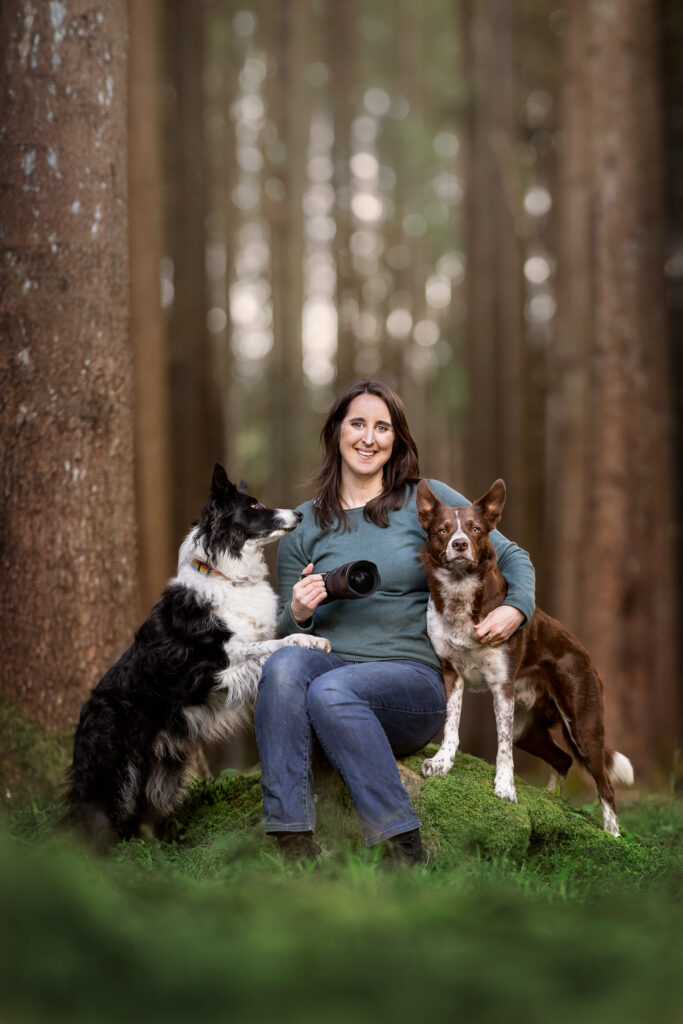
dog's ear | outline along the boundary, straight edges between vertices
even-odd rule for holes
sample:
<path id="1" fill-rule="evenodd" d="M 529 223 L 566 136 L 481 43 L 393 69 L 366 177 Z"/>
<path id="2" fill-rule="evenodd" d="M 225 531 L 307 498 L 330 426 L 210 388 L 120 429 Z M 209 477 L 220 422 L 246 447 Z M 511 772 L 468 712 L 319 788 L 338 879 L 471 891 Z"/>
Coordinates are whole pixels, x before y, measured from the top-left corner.
<path id="1" fill-rule="evenodd" d="M 427 480 L 423 479 L 418 483 L 416 501 L 418 517 L 420 523 L 423 529 L 427 530 L 429 523 L 438 509 L 443 505 L 432 491 Z"/>
<path id="2" fill-rule="evenodd" d="M 222 497 L 222 498 L 234 496 L 236 490 L 235 485 L 230 482 L 224 469 L 220 463 L 216 462 L 214 466 L 211 485 L 211 494 L 215 497 Z"/>
<path id="3" fill-rule="evenodd" d="M 492 485 L 488 492 L 472 504 L 479 508 L 491 529 L 495 528 L 501 517 L 506 498 L 506 487 L 503 479 L 497 479 Z"/>

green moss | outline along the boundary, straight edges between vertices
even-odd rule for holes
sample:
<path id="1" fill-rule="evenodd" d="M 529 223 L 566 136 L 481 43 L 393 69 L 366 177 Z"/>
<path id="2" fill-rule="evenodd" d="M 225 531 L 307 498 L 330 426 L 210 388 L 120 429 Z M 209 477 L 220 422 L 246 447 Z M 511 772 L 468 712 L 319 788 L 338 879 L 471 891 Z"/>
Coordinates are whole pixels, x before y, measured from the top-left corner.
<path id="1" fill-rule="evenodd" d="M 0 695 L 0 802 L 6 806 L 27 799 L 43 799 L 55 795 L 60 791 L 64 778 L 64 773 L 71 760 L 73 741 L 73 729 L 68 729 L 60 732 L 47 730 L 32 719 L 16 700 L 7 695 Z"/>
<path id="2" fill-rule="evenodd" d="M 622 826 L 622 837 L 618 840 L 603 831 L 599 804 L 577 811 L 559 797 L 515 779 L 518 805 L 503 802 L 494 793 L 495 767 L 460 751 L 448 776 L 425 779 L 416 804 L 424 826 L 425 839 L 434 849 L 436 861 L 444 867 L 459 863 L 464 855 L 475 853 L 490 859 L 503 858 L 543 877 L 559 879 L 564 890 L 570 887 L 576 892 L 608 891 L 625 882 L 632 888 L 643 888 L 666 871 L 671 860 L 660 845 L 647 838 L 629 832 Z M 410 769 L 418 770 L 424 756 L 430 756 L 436 748 L 429 748 L 404 762 Z"/>

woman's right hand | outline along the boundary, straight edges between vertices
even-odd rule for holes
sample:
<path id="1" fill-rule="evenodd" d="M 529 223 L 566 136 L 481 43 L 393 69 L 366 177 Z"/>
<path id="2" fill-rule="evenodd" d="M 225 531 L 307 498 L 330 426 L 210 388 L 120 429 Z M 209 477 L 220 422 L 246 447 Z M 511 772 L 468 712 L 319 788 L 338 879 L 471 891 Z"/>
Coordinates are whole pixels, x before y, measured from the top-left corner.
<path id="1" fill-rule="evenodd" d="M 313 563 L 309 563 L 303 571 L 302 578 L 295 583 L 292 593 L 291 609 L 293 617 L 299 625 L 303 625 L 310 620 L 315 609 L 327 596 L 326 588 L 321 575 L 313 573 Z"/>

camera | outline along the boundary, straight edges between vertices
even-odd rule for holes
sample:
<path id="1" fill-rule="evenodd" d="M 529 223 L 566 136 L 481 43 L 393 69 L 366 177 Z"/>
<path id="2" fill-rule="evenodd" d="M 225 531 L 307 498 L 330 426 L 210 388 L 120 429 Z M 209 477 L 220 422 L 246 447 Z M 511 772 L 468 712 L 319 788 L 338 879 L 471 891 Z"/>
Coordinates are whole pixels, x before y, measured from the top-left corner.
<path id="1" fill-rule="evenodd" d="M 381 581 L 377 566 L 369 561 L 359 560 L 350 562 L 332 570 L 319 572 L 327 590 L 327 600 L 342 599 L 357 599 L 370 596 L 375 593 L 379 586 Z"/>

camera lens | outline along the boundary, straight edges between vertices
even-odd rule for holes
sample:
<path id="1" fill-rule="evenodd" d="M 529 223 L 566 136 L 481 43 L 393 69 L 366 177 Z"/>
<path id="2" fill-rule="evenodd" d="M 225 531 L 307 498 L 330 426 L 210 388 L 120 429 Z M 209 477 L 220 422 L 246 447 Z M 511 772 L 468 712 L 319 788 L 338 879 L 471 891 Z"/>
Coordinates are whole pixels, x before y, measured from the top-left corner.
<path id="1" fill-rule="evenodd" d="M 362 568 L 352 571 L 349 575 L 349 583 L 355 592 L 365 595 L 369 593 L 372 589 L 374 585 L 374 579 L 372 574 Z"/>
<path id="2" fill-rule="evenodd" d="M 334 569 L 320 572 L 324 581 L 328 600 L 364 598 L 375 593 L 381 582 L 379 573 L 375 564 L 369 561 L 362 560 L 348 563 Z"/>

